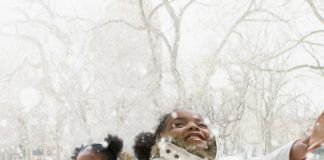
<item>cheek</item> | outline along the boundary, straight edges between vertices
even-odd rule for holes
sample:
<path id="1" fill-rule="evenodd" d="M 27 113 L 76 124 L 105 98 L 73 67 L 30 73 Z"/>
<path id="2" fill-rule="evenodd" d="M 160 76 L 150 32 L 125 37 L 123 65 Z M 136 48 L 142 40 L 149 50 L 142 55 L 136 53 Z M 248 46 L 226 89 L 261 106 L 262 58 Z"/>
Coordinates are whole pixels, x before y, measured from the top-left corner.
<path id="1" fill-rule="evenodd" d="M 173 137 L 180 138 L 181 137 L 183 133 L 183 129 L 177 128 L 178 129 L 173 129 L 169 131 L 169 135 Z"/>
<path id="2" fill-rule="evenodd" d="M 206 139 L 208 139 L 210 136 L 210 131 L 207 129 L 202 129 L 202 133 L 203 133 Z"/>

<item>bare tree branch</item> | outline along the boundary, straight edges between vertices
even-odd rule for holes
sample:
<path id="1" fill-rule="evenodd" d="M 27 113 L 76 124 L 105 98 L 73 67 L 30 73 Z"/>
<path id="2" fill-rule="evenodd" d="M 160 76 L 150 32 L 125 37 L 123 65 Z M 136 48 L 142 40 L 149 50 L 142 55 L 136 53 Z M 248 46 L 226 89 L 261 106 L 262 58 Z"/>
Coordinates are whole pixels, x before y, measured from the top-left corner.
<path id="1" fill-rule="evenodd" d="M 158 46 L 160 41 L 159 38 L 162 38 L 162 41 L 166 44 L 169 51 L 171 51 L 171 47 L 169 43 L 164 34 L 159 32 L 160 34 L 161 35 L 156 35 L 159 30 L 154 28 L 151 23 L 151 18 L 156 11 L 161 7 L 163 6 L 162 3 L 153 9 L 148 17 L 146 16 L 143 4 L 143 0 L 139 0 L 139 6 L 142 22 L 143 22 L 146 29 L 146 32 L 148 40 L 150 50 L 153 64 L 153 69 L 146 74 L 147 76 L 151 73 L 157 73 L 157 80 L 154 81 L 155 86 L 152 89 L 150 93 L 150 97 L 151 95 L 153 99 L 152 101 L 156 108 L 154 109 L 158 109 L 159 105 L 158 101 L 158 97 L 155 95 L 160 91 L 161 87 L 161 82 L 163 77 L 162 72 L 162 66 L 159 61 L 157 50 L 157 44 Z"/>
<path id="2" fill-rule="evenodd" d="M 210 79 L 214 73 L 215 71 L 215 67 L 217 62 L 217 58 L 218 56 L 225 46 L 231 35 L 231 34 L 235 32 L 235 29 L 239 24 L 243 22 L 246 17 L 251 14 L 251 9 L 254 2 L 254 0 L 252 0 L 249 5 L 247 9 L 241 17 L 236 20 L 225 35 L 219 46 L 216 50 L 216 51 L 212 56 L 211 61 L 209 65 L 208 70 L 206 74 L 206 77 L 203 83 L 203 90 L 207 90 L 206 89 L 209 84 Z"/>
<path id="3" fill-rule="evenodd" d="M 54 10 L 50 8 L 48 4 L 44 3 L 46 2 L 42 0 L 29 0 L 26 2 L 36 4 L 42 6 L 40 7 L 44 8 L 51 18 L 51 19 L 58 18 L 56 17 L 61 18 L 69 22 L 74 21 L 84 21 L 89 23 L 93 25 L 97 24 L 95 22 L 91 20 L 86 18 L 80 17 L 77 15 L 74 16 L 76 17 L 69 17 L 63 16 L 58 13 Z"/>
<path id="4" fill-rule="evenodd" d="M 302 37 L 293 45 L 282 51 L 278 53 L 273 56 L 270 57 L 264 60 L 266 61 L 276 58 L 285 54 L 289 51 L 297 47 L 304 42 L 305 39 L 309 38 L 309 37 L 317 34 L 324 33 L 324 30 L 315 30 L 317 31 L 313 31 Z"/>
<path id="5" fill-rule="evenodd" d="M 127 26 L 135 30 L 141 31 L 145 30 L 145 27 L 141 26 L 136 26 L 130 23 L 125 20 L 118 19 L 116 20 L 110 20 L 96 26 L 91 29 L 94 30 L 95 30 L 106 26 L 112 24 L 122 24 Z"/>
<path id="6" fill-rule="evenodd" d="M 163 3 L 166 8 L 167 12 L 169 15 L 173 23 L 174 31 L 174 40 L 172 45 L 172 49 L 170 53 L 171 61 L 170 65 L 171 69 L 171 72 L 175 80 L 177 86 L 178 92 L 179 93 L 177 103 L 176 105 L 179 106 L 180 103 L 185 96 L 184 82 L 183 81 L 180 73 L 178 69 L 177 62 L 178 53 L 180 40 L 181 36 L 179 35 L 181 34 L 180 30 L 181 20 L 183 16 L 184 13 L 187 9 L 194 1 L 194 0 L 189 1 L 182 9 L 180 12 L 180 15 L 176 15 L 174 8 L 171 6 L 169 1 L 167 0 L 163 0 Z"/>
<path id="7" fill-rule="evenodd" d="M 180 22 L 185 12 L 189 6 L 193 4 L 196 0 L 190 0 L 181 10 L 179 16 L 179 18 Z"/>
<path id="8" fill-rule="evenodd" d="M 163 2 L 161 3 L 152 9 L 152 10 L 148 16 L 148 19 L 150 22 L 153 16 L 160 8 L 164 7 L 164 3 Z M 173 0 L 168 1 L 171 3 L 175 1 Z"/>
<path id="9" fill-rule="evenodd" d="M 324 24 L 324 17 L 322 17 L 315 6 L 313 1 L 315 0 L 306 0 L 306 1 L 309 5 L 311 8 L 313 13 L 320 22 Z"/>
<path id="10" fill-rule="evenodd" d="M 291 72 L 297 70 L 306 68 L 316 70 L 322 70 L 320 71 L 324 70 L 324 66 L 317 66 L 305 64 L 301 65 L 299 65 L 283 70 L 267 69 L 262 68 L 258 68 L 263 71 L 271 72 L 275 72 L 284 73 Z"/>

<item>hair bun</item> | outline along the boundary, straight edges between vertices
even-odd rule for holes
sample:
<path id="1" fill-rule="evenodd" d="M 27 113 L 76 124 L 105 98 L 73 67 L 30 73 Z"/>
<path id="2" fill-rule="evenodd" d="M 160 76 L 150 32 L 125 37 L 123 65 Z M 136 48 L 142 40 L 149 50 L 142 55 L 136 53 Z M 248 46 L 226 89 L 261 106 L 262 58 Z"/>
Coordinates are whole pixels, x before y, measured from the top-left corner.
<path id="1" fill-rule="evenodd" d="M 106 141 L 108 145 L 106 150 L 110 153 L 111 153 L 117 156 L 121 151 L 123 147 L 123 142 L 119 137 L 115 136 L 113 136 L 109 134 L 104 140 Z"/>
<path id="2" fill-rule="evenodd" d="M 133 147 L 134 148 L 135 156 L 140 160 L 148 160 L 150 159 L 151 149 L 155 142 L 155 137 L 153 133 L 149 132 L 143 132 L 139 134 L 135 137 L 135 143 Z"/>

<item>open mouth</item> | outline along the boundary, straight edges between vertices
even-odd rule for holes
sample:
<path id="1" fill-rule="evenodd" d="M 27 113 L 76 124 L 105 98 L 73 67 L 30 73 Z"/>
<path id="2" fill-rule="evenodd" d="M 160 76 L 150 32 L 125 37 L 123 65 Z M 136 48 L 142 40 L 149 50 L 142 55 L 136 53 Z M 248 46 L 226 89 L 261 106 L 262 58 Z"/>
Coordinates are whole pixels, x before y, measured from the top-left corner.
<path id="1" fill-rule="evenodd" d="M 188 134 L 190 135 L 186 136 L 185 140 L 188 141 L 205 141 L 204 137 L 200 134 L 196 133 L 191 133 L 193 134 Z"/>

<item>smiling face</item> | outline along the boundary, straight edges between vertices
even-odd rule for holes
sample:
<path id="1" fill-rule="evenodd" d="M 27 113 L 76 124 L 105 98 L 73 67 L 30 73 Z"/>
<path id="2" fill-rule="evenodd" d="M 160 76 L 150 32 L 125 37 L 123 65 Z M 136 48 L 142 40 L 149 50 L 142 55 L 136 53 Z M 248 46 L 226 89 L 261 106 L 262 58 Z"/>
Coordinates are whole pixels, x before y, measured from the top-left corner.
<path id="1" fill-rule="evenodd" d="M 191 146 L 195 146 L 200 148 L 207 149 L 208 147 L 207 141 L 208 141 L 210 134 L 210 132 L 207 126 L 203 121 L 203 120 L 200 115 L 199 115 L 195 113 L 190 110 L 178 110 L 174 112 L 167 118 L 165 127 L 161 134 L 162 135 L 174 137 L 184 141 L 184 143 Z"/>

